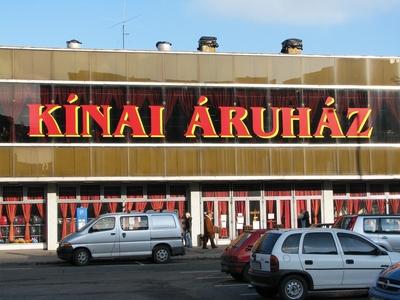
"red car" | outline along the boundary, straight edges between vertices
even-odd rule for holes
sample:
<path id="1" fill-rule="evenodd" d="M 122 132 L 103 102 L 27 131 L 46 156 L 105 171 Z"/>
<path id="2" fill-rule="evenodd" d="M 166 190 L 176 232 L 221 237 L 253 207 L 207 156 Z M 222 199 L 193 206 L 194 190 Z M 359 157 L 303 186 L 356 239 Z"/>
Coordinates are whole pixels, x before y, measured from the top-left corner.
<path id="1" fill-rule="evenodd" d="M 252 248 L 255 243 L 259 238 L 262 235 L 268 230 L 264 229 L 258 229 L 260 230 L 246 231 L 244 232 L 231 242 L 231 244 L 226 248 L 221 257 L 221 271 L 230 274 L 234 278 L 238 280 L 243 280 L 248 281 L 248 274 L 250 257 Z"/>

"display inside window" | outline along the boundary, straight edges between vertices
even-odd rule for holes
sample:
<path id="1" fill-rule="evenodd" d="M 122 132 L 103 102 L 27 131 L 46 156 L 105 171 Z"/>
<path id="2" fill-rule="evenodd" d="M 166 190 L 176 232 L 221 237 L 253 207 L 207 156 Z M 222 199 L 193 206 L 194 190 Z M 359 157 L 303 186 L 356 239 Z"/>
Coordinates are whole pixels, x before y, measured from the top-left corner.
<path id="1" fill-rule="evenodd" d="M 46 241 L 45 234 L 45 210 L 44 191 L 43 187 L 27 187 L 27 197 L 23 197 L 23 187 L 19 186 L 3 186 L 3 201 L 0 202 L 0 243 L 40 243 Z"/>

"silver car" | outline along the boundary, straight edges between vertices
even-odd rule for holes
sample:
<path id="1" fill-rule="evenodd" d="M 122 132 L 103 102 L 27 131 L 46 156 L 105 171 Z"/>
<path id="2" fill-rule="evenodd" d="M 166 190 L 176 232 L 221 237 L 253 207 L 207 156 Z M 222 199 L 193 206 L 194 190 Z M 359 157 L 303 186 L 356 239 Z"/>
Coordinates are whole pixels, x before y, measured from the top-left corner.
<path id="1" fill-rule="evenodd" d="M 172 213 L 113 213 L 100 216 L 89 223 L 78 231 L 65 237 L 60 242 L 57 251 L 58 257 L 64 260 L 68 260 L 73 262 L 77 265 L 87 265 L 91 259 L 102 258 L 137 257 L 152 257 L 155 263 L 167 263 L 172 256 L 185 254 L 181 226 L 176 214 Z"/>
<path id="2" fill-rule="evenodd" d="M 348 215 L 346 216 L 340 216 L 333 225 L 334 228 L 338 228 L 350 230 L 357 232 L 367 237 L 388 251 L 395 251 L 400 252 L 400 215 Z"/>

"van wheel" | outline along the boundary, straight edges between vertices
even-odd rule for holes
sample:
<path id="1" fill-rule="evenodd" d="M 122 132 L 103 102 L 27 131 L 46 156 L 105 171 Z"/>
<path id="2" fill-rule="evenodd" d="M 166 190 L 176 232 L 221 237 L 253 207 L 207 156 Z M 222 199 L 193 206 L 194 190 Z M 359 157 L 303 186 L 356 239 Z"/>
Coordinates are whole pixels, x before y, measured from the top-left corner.
<path id="1" fill-rule="evenodd" d="M 81 248 L 76 250 L 75 250 L 73 254 L 73 261 L 75 265 L 79 266 L 83 266 L 88 264 L 90 260 L 90 254 L 87 249 Z"/>
<path id="2" fill-rule="evenodd" d="M 280 291 L 280 295 L 282 299 L 287 300 L 302 300 L 306 298 L 308 291 L 307 283 L 303 277 L 296 275 L 290 275 L 282 280 L 279 287 Z"/>
<path id="3" fill-rule="evenodd" d="M 168 247 L 164 246 L 157 246 L 153 251 L 153 258 L 154 262 L 159 264 L 166 263 L 169 261 L 170 257 L 170 251 Z"/>

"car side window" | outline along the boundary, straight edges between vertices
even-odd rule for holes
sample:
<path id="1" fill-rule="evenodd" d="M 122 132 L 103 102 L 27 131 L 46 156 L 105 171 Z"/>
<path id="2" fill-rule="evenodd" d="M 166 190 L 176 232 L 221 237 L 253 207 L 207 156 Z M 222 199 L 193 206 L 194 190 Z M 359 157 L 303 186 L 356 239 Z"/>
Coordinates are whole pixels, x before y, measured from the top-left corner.
<path id="1" fill-rule="evenodd" d="M 125 231 L 148 230 L 148 217 L 146 216 L 128 216 L 120 218 L 121 228 L 124 232 Z"/>
<path id="2" fill-rule="evenodd" d="M 291 234 L 293 235 L 289 235 L 285 240 L 282 245 L 282 252 L 290 254 L 298 254 L 299 250 L 299 246 L 301 235 L 302 234 Z"/>
<path id="3" fill-rule="evenodd" d="M 317 233 L 307 233 L 304 238 L 303 243 L 303 254 L 312 254 L 327 255 L 338 254 L 337 250 L 332 234 L 328 232 L 319 232 Z"/>
<path id="4" fill-rule="evenodd" d="M 379 232 L 378 227 L 378 220 L 375 218 L 365 218 L 363 221 L 363 228 L 364 232 L 369 233 L 377 233 Z"/>
<path id="5" fill-rule="evenodd" d="M 92 226 L 90 231 L 93 232 L 97 232 L 110 230 L 114 229 L 115 225 L 115 218 L 113 217 L 107 217 L 103 218 L 98 221 Z"/>
<path id="6" fill-rule="evenodd" d="M 368 241 L 364 239 L 361 237 L 355 235 L 344 233 L 338 233 L 338 237 L 342 248 L 345 255 L 375 255 L 376 251 L 377 248 L 372 244 Z"/>
<path id="7" fill-rule="evenodd" d="M 400 234 L 400 218 L 381 218 L 381 229 L 382 233 L 389 233 Z"/>

